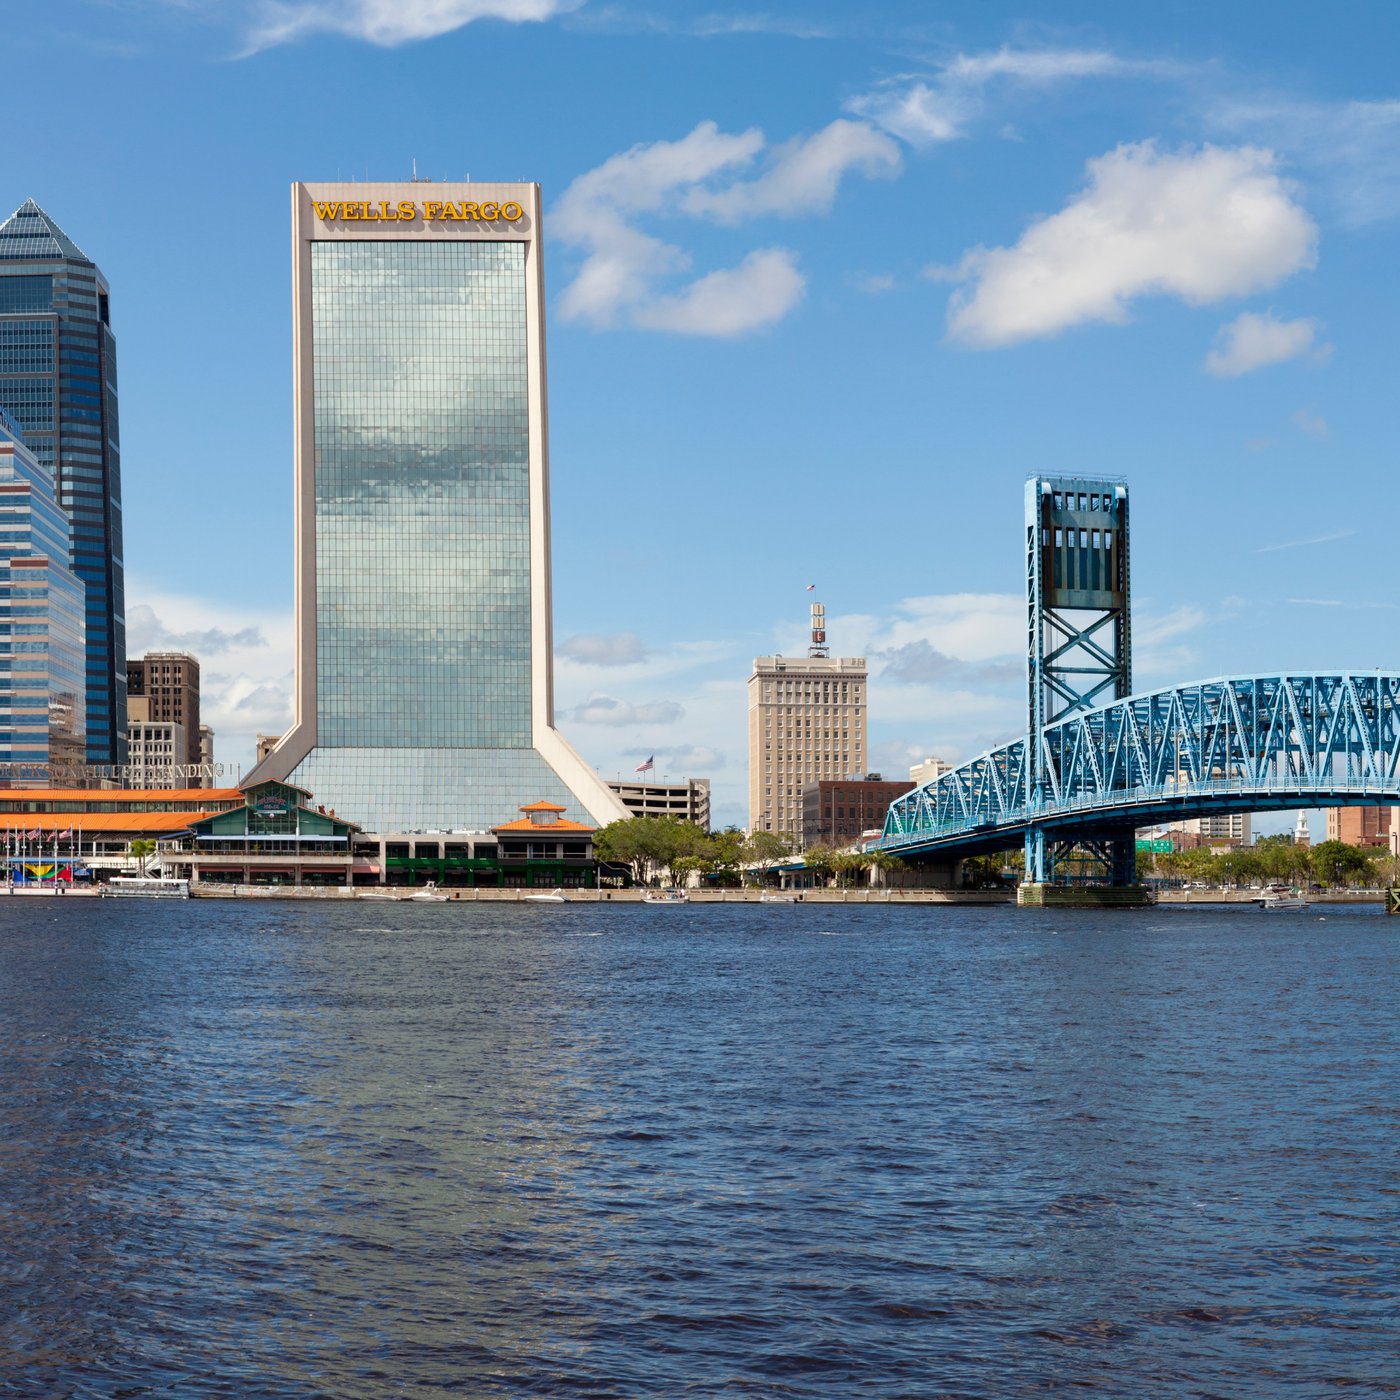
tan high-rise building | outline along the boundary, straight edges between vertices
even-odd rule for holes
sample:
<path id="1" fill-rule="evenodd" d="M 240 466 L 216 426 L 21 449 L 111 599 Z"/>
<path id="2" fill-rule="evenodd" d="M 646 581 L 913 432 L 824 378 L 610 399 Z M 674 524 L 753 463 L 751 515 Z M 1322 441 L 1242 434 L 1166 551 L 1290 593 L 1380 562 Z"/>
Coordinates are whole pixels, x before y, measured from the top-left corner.
<path id="1" fill-rule="evenodd" d="M 779 655 L 756 658 L 748 684 L 749 830 L 780 832 L 800 841 L 803 825 L 803 792 L 808 784 L 863 775 L 868 761 L 867 667 L 865 658 L 833 658 L 826 654 L 824 608 L 813 605 L 812 647 L 807 658 L 790 658 Z"/>

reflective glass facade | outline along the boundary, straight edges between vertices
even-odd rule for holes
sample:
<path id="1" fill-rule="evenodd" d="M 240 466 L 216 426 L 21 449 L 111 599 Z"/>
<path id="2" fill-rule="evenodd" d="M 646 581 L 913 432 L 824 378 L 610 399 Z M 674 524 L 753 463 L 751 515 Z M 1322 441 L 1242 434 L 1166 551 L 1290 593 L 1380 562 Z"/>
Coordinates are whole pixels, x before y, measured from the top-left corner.
<path id="1" fill-rule="evenodd" d="M 82 763 L 85 751 L 84 585 L 69 566 L 70 524 L 56 498 L 52 474 L 25 448 L 12 420 L 0 412 L 0 763 Z"/>
<path id="2" fill-rule="evenodd" d="M 518 748 L 531 746 L 529 500 L 524 251 L 522 243 L 321 242 L 312 245 L 316 518 L 318 743 L 338 747 Z"/>
<path id="3" fill-rule="evenodd" d="M 119 764 L 126 759 L 126 705 L 124 591 L 116 349 L 110 325 L 109 288 L 99 269 L 36 204 L 29 200 L 0 226 L 0 407 L 12 413 L 36 459 L 55 474 L 58 496 L 72 526 L 72 565 L 85 588 L 85 723 L 88 761 Z"/>

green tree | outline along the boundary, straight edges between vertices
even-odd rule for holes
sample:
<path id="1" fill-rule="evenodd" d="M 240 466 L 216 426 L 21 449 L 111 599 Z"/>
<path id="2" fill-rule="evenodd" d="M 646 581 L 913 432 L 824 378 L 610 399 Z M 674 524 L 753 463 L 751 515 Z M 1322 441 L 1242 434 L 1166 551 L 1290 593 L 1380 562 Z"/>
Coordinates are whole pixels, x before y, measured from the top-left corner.
<path id="1" fill-rule="evenodd" d="M 793 848 L 790 840 L 785 834 L 766 831 L 754 831 L 748 835 L 744 847 L 743 858 L 746 865 L 757 868 L 765 875 L 773 866 L 790 858 Z"/>
<path id="2" fill-rule="evenodd" d="M 135 838 L 129 844 L 128 853 L 130 857 L 138 861 L 140 874 L 144 877 L 146 873 L 148 862 L 157 850 L 157 844 L 155 840 L 140 838 Z"/>
<path id="3" fill-rule="evenodd" d="M 836 868 L 835 863 L 837 853 L 829 846 L 818 844 L 808 847 L 803 853 L 803 861 L 806 868 L 823 884 L 827 883 L 835 873 Z"/>
<path id="4" fill-rule="evenodd" d="M 1310 856 L 1313 877 L 1321 884 L 1329 886 L 1371 883 L 1377 877 L 1374 863 L 1361 848 L 1338 841 L 1326 841 L 1310 849 Z"/>
<path id="5" fill-rule="evenodd" d="M 631 867 L 634 879 L 648 884 L 662 872 L 672 879 L 675 862 L 685 857 L 701 857 L 709 837 L 692 824 L 672 818 L 637 817 L 614 821 L 595 832 L 594 847 L 599 859 L 624 863 Z"/>

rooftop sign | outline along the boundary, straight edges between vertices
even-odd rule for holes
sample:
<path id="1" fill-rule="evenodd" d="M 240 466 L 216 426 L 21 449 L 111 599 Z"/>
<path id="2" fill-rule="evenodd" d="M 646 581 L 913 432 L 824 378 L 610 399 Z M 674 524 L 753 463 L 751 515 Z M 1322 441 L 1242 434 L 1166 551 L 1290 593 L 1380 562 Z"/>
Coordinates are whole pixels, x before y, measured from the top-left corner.
<path id="1" fill-rule="evenodd" d="M 420 219 L 427 222 L 466 221 L 516 223 L 524 217 L 522 206 L 516 202 L 430 200 L 418 201 L 313 201 L 312 206 L 317 218 L 324 222 L 334 221 L 411 222 Z"/>

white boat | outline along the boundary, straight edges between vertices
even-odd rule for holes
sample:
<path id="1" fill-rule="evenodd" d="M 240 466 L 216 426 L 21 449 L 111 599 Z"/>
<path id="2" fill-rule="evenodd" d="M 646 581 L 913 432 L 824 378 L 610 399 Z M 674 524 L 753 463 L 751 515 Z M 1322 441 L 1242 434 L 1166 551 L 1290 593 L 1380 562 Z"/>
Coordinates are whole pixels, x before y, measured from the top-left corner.
<path id="1" fill-rule="evenodd" d="M 787 894 L 765 893 L 760 896 L 759 902 L 762 904 L 794 904 L 796 901 L 796 896 Z"/>
<path id="2" fill-rule="evenodd" d="M 568 901 L 561 888 L 556 888 L 552 893 L 534 893 L 523 896 L 523 902 L 558 904 L 567 903 Z"/>
<path id="3" fill-rule="evenodd" d="M 684 890 L 678 889 L 660 889 L 646 892 L 643 896 L 642 903 L 661 905 L 680 905 L 689 903 L 688 896 Z"/>
<path id="4" fill-rule="evenodd" d="M 114 876 L 102 887 L 102 897 L 125 898 L 190 898 L 189 880 L 157 877 Z"/>
<path id="5" fill-rule="evenodd" d="M 1299 894 L 1281 886 L 1274 886 L 1266 889 L 1260 897 L 1252 901 L 1262 909 L 1278 911 L 1299 911 L 1309 908 L 1309 902 Z"/>
<path id="6" fill-rule="evenodd" d="M 449 896 L 438 889 L 435 882 L 429 881 L 423 888 L 408 896 L 409 901 L 424 902 L 445 902 L 449 901 Z"/>
<path id="7" fill-rule="evenodd" d="M 401 896 L 386 891 L 376 890 L 356 892 L 356 899 L 384 901 L 388 900 L 397 901 Z"/>

